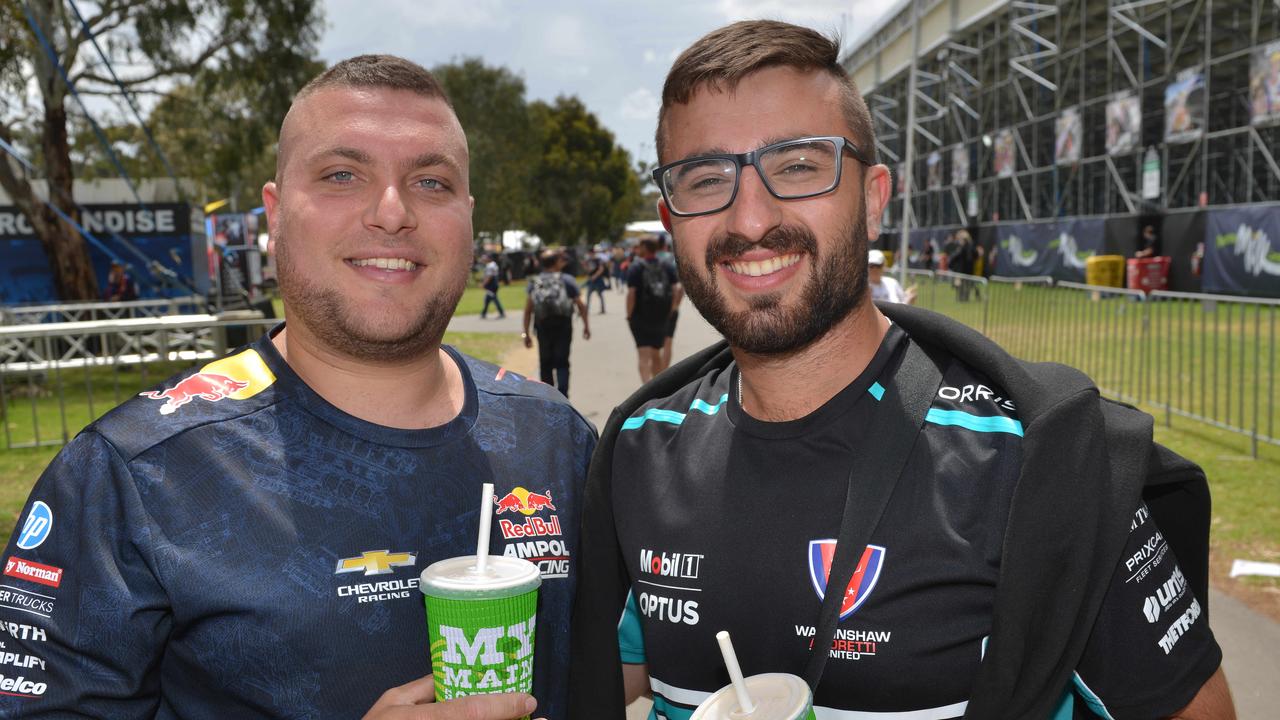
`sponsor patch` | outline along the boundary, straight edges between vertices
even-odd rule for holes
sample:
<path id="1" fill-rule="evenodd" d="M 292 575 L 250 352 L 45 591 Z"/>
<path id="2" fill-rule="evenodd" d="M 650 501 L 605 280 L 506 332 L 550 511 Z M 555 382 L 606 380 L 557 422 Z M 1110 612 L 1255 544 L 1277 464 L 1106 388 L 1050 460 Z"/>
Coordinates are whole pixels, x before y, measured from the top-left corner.
<path id="1" fill-rule="evenodd" d="M 636 599 L 637 607 L 645 617 L 657 620 L 678 624 L 697 625 L 700 620 L 697 601 L 667 597 L 646 591 L 640 593 Z"/>
<path id="2" fill-rule="evenodd" d="M 36 501 L 29 512 L 20 532 L 17 547 L 26 550 L 35 548 L 42 544 L 48 537 L 53 524 L 53 514 L 51 508 L 45 503 L 41 501 Z"/>
<path id="3" fill-rule="evenodd" d="M 334 574 L 339 575 L 360 572 L 363 577 L 394 574 L 401 568 L 412 567 L 416 564 L 416 553 L 402 552 L 393 553 L 386 549 L 363 552 L 360 556 L 338 559 Z M 362 604 L 414 597 L 419 585 L 419 578 L 415 576 L 408 578 L 396 578 L 364 583 L 341 585 L 337 587 L 336 594 L 342 598 L 355 598 L 356 602 Z"/>
<path id="4" fill-rule="evenodd" d="M 545 509 L 556 510 L 550 490 L 539 493 L 532 492 L 522 487 L 515 487 L 512 491 L 501 497 L 495 496 L 493 500 L 496 506 L 494 515 L 501 515 L 508 512 L 517 512 L 526 516 L 531 516 Z"/>
<path id="5" fill-rule="evenodd" d="M 59 587 L 63 576 L 63 569 L 53 566 L 35 562 L 14 556 L 10 556 L 5 563 L 4 575 L 30 581 L 51 587 Z"/>
<path id="6" fill-rule="evenodd" d="M 1154 595 L 1149 596 L 1144 600 L 1143 613 L 1149 623 L 1155 623 L 1163 613 L 1167 611 L 1182 598 L 1187 588 L 1187 582 L 1180 568 L 1175 566 L 1171 575 L 1156 591 Z"/>
<path id="7" fill-rule="evenodd" d="M 875 656 L 880 648 L 891 641 L 892 631 L 868 631 L 837 628 L 829 652 L 829 658 L 841 660 L 859 660 Z M 816 630 L 814 626 L 796 625 L 795 629 L 798 636 L 808 639 L 808 646 L 811 651 L 815 641 Z"/>
<path id="8" fill-rule="evenodd" d="M 568 577 L 570 556 L 569 549 L 562 539 L 539 539 L 508 543 L 503 550 L 503 556 L 525 559 L 537 565 L 544 579 L 557 578 L 564 578 Z"/>
<path id="9" fill-rule="evenodd" d="M 848 618 L 865 602 L 876 585 L 883 566 L 886 550 L 883 546 L 867 545 L 858 563 L 848 586 L 845 591 L 840 611 L 840 621 Z M 810 575 L 813 586 L 820 600 L 824 598 L 837 543 L 835 539 L 810 540 L 808 558 Z"/>
<path id="10" fill-rule="evenodd" d="M 667 578 L 694 580 L 698 579 L 700 570 L 704 555 L 699 554 L 658 552 L 641 548 L 640 553 L 640 572 L 646 574 Z"/>
<path id="11" fill-rule="evenodd" d="M 1190 607 L 1175 619 L 1166 632 L 1158 641 L 1158 645 L 1166 655 L 1170 653 L 1181 638 L 1190 628 L 1201 615 L 1201 607 L 1197 599 L 1192 599 Z"/>
<path id="12" fill-rule="evenodd" d="M 214 402 L 226 399 L 243 400 L 253 397 L 274 383 L 276 378 L 256 350 L 249 349 L 230 357 L 221 359 L 204 366 L 200 371 L 178 381 L 173 387 L 160 391 L 148 391 L 140 393 L 141 397 L 165 401 L 158 411 L 164 415 L 171 414 L 181 407 L 197 399 Z"/>
<path id="13" fill-rule="evenodd" d="M 29 640 L 43 642 L 47 640 L 47 632 L 42 628 L 37 626 L 7 621 L 0 621 L 0 632 L 18 640 Z"/>
<path id="14" fill-rule="evenodd" d="M 0 606 L 46 618 L 50 617 L 54 609 L 54 597 L 9 585 L 0 585 Z"/>
<path id="15" fill-rule="evenodd" d="M 35 698 L 43 696 L 47 690 L 47 683 L 31 681 L 21 675 L 15 676 L 0 673 L 0 694 L 20 697 Z"/>

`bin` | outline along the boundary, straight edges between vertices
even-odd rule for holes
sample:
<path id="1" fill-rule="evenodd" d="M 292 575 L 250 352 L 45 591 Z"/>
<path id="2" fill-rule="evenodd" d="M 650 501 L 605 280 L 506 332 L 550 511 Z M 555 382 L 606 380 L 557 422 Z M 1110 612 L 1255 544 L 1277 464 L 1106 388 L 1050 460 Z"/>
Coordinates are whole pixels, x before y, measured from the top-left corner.
<path id="1" fill-rule="evenodd" d="M 1105 287 L 1124 287 L 1124 276 L 1125 260 L 1123 256 L 1117 255 L 1095 255 L 1086 259 L 1086 283 L 1089 285 Z"/>
<path id="2" fill-rule="evenodd" d="M 1145 258 L 1132 258 L 1127 260 L 1127 285 L 1129 289 L 1137 289 L 1148 293 L 1154 290 L 1163 290 L 1167 288 L 1171 258 L 1166 256 Z"/>

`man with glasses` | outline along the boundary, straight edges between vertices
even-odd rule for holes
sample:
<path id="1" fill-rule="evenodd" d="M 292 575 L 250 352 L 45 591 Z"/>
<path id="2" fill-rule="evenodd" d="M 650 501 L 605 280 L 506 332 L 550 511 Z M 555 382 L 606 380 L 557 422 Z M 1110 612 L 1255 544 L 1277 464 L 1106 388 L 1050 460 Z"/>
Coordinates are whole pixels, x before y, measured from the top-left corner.
<path id="1" fill-rule="evenodd" d="M 680 55 L 667 78 L 657 130 L 659 214 L 674 236 L 681 282 L 693 303 L 727 340 L 661 373 L 614 412 L 593 457 L 584 512 L 582 563 L 572 638 L 570 718 L 622 718 L 624 701 L 651 693 L 655 716 L 678 720 L 728 682 L 714 634 L 730 630 L 744 673 L 784 672 L 806 677 L 818 718 L 1068 717 L 1080 715 L 1230 717 L 1231 704 L 1206 616 L 1208 489 L 1199 468 L 1152 443 L 1150 417 L 1100 400 L 1091 382 L 1068 368 L 1024 365 L 969 329 L 914 307 L 872 304 L 867 282 L 868 248 L 890 194 L 889 172 L 875 161 L 870 112 L 838 62 L 838 43 L 805 28 L 754 20 L 715 30 Z"/>

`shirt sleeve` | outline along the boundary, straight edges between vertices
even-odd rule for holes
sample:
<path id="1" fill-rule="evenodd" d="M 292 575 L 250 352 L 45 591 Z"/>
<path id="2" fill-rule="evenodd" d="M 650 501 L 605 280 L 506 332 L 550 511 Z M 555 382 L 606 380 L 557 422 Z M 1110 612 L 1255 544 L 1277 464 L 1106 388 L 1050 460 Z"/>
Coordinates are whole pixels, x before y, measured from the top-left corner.
<path id="1" fill-rule="evenodd" d="M 1097 716 L 1116 719 L 1166 717 L 1186 706 L 1221 664 L 1222 654 L 1210 630 L 1202 599 L 1195 597 L 1172 552 L 1144 503 L 1134 514 L 1124 554 L 1115 571 L 1081 661 L 1074 676 L 1075 692 Z"/>
<path id="2" fill-rule="evenodd" d="M 631 288 L 640 288 L 643 282 L 643 266 L 641 261 L 636 261 L 628 268 L 627 279 L 627 285 Z"/>
<path id="3" fill-rule="evenodd" d="M 567 273 L 563 273 L 562 275 L 568 296 L 571 299 L 579 298 L 580 290 L 574 278 Z"/>
<path id="4" fill-rule="evenodd" d="M 153 718 L 159 703 L 159 662 L 172 622 L 152 552 L 153 527 L 143 510 L 132 476 L 114 449 L 99 434 L 84 432 L 60 452 L 36 484 L 4 554 L 5 575 L 0 588 L 0 717 L 66 717 Z"/>
<path id="5" fill-rule="evenodd" d="M 629 592 L 627 597 L 626 604 L 619 622 L 618 631 L 619 646 L 622 662 L 630 664 L 642 664 L 647 663 L 639 611 L 633 592 Z"/>

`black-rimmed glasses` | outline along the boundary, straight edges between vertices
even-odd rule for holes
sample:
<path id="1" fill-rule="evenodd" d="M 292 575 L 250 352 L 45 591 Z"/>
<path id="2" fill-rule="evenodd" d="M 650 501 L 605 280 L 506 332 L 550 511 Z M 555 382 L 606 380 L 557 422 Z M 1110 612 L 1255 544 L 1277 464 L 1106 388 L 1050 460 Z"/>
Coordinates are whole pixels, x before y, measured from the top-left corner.
<path id="1" fill-rule="evenodd" d="M 847 152 L 862 164 L 870 166 L 871 162 L 853 142 L 838 136 L 802 138 L 771 144 L 746 153 L 709 155 L 684 159 L 659 167 L 652 173 L 671 214 L 684 217 L 711 214 L 729 207 L 736 197 L 743 166 L 754 166 L 770 195 L 783 200 L 808 198 L 832 192 L 840 183 L 843 153 Z"/>

